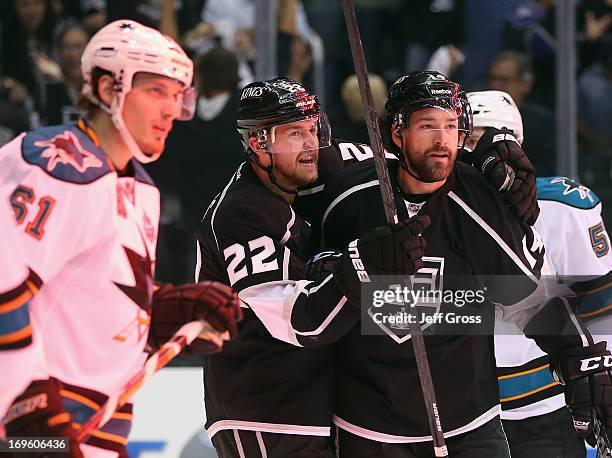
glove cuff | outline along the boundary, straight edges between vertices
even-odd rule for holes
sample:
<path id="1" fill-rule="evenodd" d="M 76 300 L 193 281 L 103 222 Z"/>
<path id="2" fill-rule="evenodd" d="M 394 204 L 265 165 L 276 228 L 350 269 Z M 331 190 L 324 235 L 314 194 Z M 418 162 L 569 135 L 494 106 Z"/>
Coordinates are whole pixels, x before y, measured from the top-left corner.
<path id="1" fill-rule="evenodd" d="M 9 409 L 4 419 L 6 431 L 8 436 L 14 436 L 23 435 L 19 432 L 26 426 L 41 421 L 45 422 L 45 429 L 49 431 L 62 429 L 71 423 L 71 415 L 64 411 L 63 402 L 60 392 L 61 384 L 57 379 L 50 378 L 43 380 L 37 380 L 31 383 L 25 391 L 18 397 L 15 400 Z M 47 434 L 39 434 L 43 436 Z"/>
<path id="2" fill-rule="evenodd" d="M 347 297 L 348 301 L 356 307 L 361 309 L 361 295 L 362 283 L 369 283 L 371 280 L 360 257 L 357 248 L 357 239 L 349 245 L 349 249 L 343 253 L 334 266 L 334 279 L 338 288 L 343 295 Z"/>
<path id="3" fill-rule="evenodd" d="M 186 300 L 167 301 L 163 299 L 167 294 L 173 292 L 177 287 L 169 282 L 161 286 L 153 295 L 153 303 L 151 317 L 151 321 L 148 338 L 148 343 L 154 351 L 158 349 L 185 323 L 194 320 L 194 305 L 192 301 Z"/>
<path id="4" fill-rule="evenodd" d="M 551 367 L 554 378 L 564 385 L 572 381 L 597 373 L 612 369 L 612 356 L 606 348 L 606 342 L 600 342 L 590 346 L 571 349 L 563 351 L 556 357 L 551 359 Z"/>

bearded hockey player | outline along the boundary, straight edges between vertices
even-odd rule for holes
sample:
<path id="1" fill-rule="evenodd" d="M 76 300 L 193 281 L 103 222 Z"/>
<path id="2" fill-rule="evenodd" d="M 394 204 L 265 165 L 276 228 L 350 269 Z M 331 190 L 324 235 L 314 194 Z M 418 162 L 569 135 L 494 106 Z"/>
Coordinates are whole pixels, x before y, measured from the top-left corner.
<path id="1" fill-rule="evenodd" d="M 23 134 L 0 150 L 0 184 L 11 188 L 10 196 L 24 252 L 23 259 L 40 289 L 29 305 L 35 340 L 43 349 L 29 374 L 31 383 L 12 405 L 4 420 L 8 436 L 61 436 L 73 438 L 78 428 L 112 395 L 116 395 L 145 362 L 147 340 L 154 347 L 166 341 L 183 323 L 204 318 L 217 332 L 235 335 L 240 310 L 230 287 L 214 282 L 177 286 L 163 285 L 159 289 L 153 282 L 159 215 L 159 192 L 138 162 L 149 162 L 159 158 L 174 119 L 188 119 L 193 113 L 192 62 L 172 39 L 127 19 L 109 24 L 94 35 L 83 52 L 82 69 L 85 81 L 81 94 L 90 116 L 77 124 L 47 127 Z M 111 420 L 82 445 L 70 440 L 70 456 L 105 457 L 127 457 L 126 447 L 133 409 L 129 403 L 114 414 Z M 198 338 L 193 349 L 205 352 L 221 350 L 215 344 Z M 11 371 L 22 371 L 19 364 Z"/>
<path id="2" fill-rule="evenodd" d="M 609 237 L 602 221 L 600 200 L 590 189 L 565 177 L 537 178 L 537 194 L 541 211 L 534 226 L 543 238 L 548 262 L 554 275 L 561 281 L 570 285 L 578 295 L 577 310 L 596 340 L 606 340 L 609 350 L 611 344 L 610 333 L 612 329 L 610 274 L 612 266 L 612 255 L 609 250 Z M 495 337 L 495 351 L 498 368 L 503 423 L 513 457 L 554 456 L 585 456 L 584 441 L 574 433 L 570 412 L 566 409 L 562 386 L 554 380 L 549 369 L 549 359 L 531 339 L 519 335 L 500 321 Z M 476 154 L 493 143 L 499 148 L 515 150 L 523 143 L 523 127 L 521 115 L 510 95 L 501 91 L 480 91 L 466 94 L 473 111 L 474 132 L 465 145 Z"/>
<path id="3" fill-rule="evenodd" d="M 591 345 L 585 330 L 569 307 L 565 297 L 544 298 L 543 286 L 538 279 L 543 260 L 543 248 L 536 233 L 515 220 L 505 202 L 482 174 L 468 165 L 456 161 L 458 151 L 471 131 L 471 115 L 465 95 L 456 84 L 437 72 L 414 72 L 399 79 L 392 87 L 387 101 L 382 131 L 386 149 L 398 156 L 399 161 L 388 164 L 399 215 L 403 219 L 417 214 L 430 216 L 431 225 L 422 232 L 427 242 L 423 259 L 424 267 L 416 274 L 431 280 L 444 276 L 444 290 L 479 290 L 486 285 L 486 300 L 481 310 L 484 315 L 498 303 L 506 318 L 516 323 L 525 334 L 534 336 L 539 346 L 553 357 L 552 366 L 563 381 L 575 417 L 582 420 L 592 407 L 609 409 L 610 377 L 600 363 L 580 372 L 578 359 L 593 358 L 599 361 L 606 354 L 605 347 Z M 433 457 L 433 448 L 409 334 L 397 327 L 378 323 L 379 335 L 364 335 L 358 325 L 340 340 L 335 353 L 336 366 L 334 420 L 339 429 L 338 443 L 340 457 Z M 454 457 L 509 457 L 509 451 L 499 418 L 500 408 L 492 335 L 466 332 L 462 334 L 426 335 L 425 340 L 437 398 L 437 404 L 450 455 Z M 321 224 L 325 247 L 340 247 L 385 220 L 373 162 L 364 161 L 339 173 L 326 184 L 328 206 Z M 439 312 L 457 311 L 461 304 L 443 302 Z M 364 303 L 361 321 L 370 320 L 372 304 Z M 518 169 L 514 181 L 528 178 L 528 170 Z M 495 281 L 502 276 L 512 276 L 511 285 Z M 515 185 L 501 182 L 498 190 Z M 584 396 L 591 388 L 598 396 Z M 525 162 L 515 157 L 516 165 Z M 506 178 L 506 168 L 499 177 Z"/>
<path id="4" fill-rule="evenodd" d="M 205 400 L 208 432 L 220 457 L 254 457 L 331 458 L 335 456 L 329 436 L 332 413 L 332 369 L 330 347 L 316 348 L 329 342 L 330 337 L 346 332 L 359 318 L 360 276 L 378 272 L 410 272 L 420 265 L 423 243 L 419 234 L 427 223 L 427 218 L 418 218 L 379 228 L 364 235 L 347 249 L 321 256 L 310 264 L 309 273 L 305 265 L 310 235 L 309 225 L 295 213 L 292 204 L 298 188 L 313 183 L 318 175 L 317 165 L 320 150 L 330 144 L 330 127 L 317 99 L 296 82 L 284 77 L 250 84 L 241 91 L 237 123 L 248 158 L 208 208 L 198 233 L 199 259 L 196 273 L 199 279 L 229 282 L 238 293 L 245 310 L 237 341 L 226 343 L 224 352 L 206 357 L 204 365 Z"/>

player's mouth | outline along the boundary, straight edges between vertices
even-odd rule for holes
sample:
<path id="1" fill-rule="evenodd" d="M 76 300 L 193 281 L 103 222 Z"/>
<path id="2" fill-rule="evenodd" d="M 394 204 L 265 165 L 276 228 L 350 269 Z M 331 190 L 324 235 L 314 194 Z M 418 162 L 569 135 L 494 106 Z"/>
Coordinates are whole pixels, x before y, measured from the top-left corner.
<path id="1" fill-rule="evenodd" d="M 169 128 L 167 128 L 160 126 L 155 125 L 154 127 L 153 125 L 153 131 L 155 132 L 156 136 L 161 138 L 164 139 L 166 138 L 169 132 Z"/>
<path id="2" fill-rule="evenodd" d="M 303 155 L 298 159 L 298 163 L 301 165 L 306 166 L 316 166 L 317 164 L 317 154 L 315 153 L 310 153 Z"/>
<path id="3" fill-rule="evenodd" d="M 446 159 L 450 160 L 451 154 L 450 156 L 450 152 L 446 151 L 433 151 L 428 154 L 428 157 L 431 157 L 435 159 Z"/>

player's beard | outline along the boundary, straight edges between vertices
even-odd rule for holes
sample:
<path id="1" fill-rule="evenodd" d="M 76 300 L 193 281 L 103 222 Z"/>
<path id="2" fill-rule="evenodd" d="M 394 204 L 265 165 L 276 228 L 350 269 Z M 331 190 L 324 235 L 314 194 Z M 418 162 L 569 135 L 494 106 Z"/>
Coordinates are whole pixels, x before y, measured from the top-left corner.
<path id="1" fill-rule="evenodd" d="M 315 153 L 313 166 L 314 168 L 313 173 L 309 173 L 305 170 L 301 169 L 299 164 L 296 161 L 295 167 L 291 170 L 282 169 L 275 164 L 274 169 L 274 173 L 278 181 L 289 188 L 296 189 L 312 183 L 316 181 L 318 177 L 318 153 Z"/>
<path id="2" fill-rule="evenodd" d="M 417 177 L 420 181 L 428 183 L 433 183 L 445 180 L 451 173 L 457 157 L 457 150 L 453 151 L 446 147 L 433 147 L 426 150 L 424 154 L 420 155 L 416 158 L 412 158 L 410 154 L 405 153 L 405 157 L 406 163 L 411 173 Z M 443 162 L 432 157 L 432 153 L 443 152 L 448 153 L 448 160 Z"/>

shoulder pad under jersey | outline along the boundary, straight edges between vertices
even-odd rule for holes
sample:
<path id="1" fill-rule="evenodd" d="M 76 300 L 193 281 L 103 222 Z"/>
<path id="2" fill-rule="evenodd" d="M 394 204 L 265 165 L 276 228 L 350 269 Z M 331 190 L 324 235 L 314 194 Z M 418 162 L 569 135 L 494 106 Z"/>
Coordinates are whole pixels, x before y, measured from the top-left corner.
<path id="1" fill-rule="evenodd" d="M 592 190 L 576 181 L 566 177 L 557 176 L 555 177 L 541 177 L 537 178 L 537 196 L 538 200 L 551 201 L 556 201 L 580 209 L 591 209 L 600 203 L 600 199 Z"/>
<path id="2" fill-rule="evenodd" d="M 77 184 L 85 184 L 90 183 L 113 171 L 103 150 L 95 144 L 92 138 L 75 125 L 61 125 L 45 127 L 29 132 L 24 136 L 22 143 L 22 154 L 25 161 L 42 169 L 49 175 L 56 179 Z"/>

